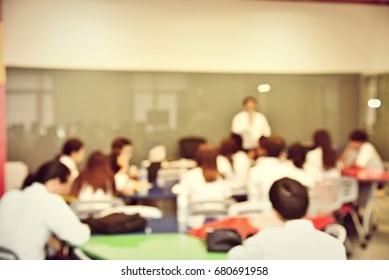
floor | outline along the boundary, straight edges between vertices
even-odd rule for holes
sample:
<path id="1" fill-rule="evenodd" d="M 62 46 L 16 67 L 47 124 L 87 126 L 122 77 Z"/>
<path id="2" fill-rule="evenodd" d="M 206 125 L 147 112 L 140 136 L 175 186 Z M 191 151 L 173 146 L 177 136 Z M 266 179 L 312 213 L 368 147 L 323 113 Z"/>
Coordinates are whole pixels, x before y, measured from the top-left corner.
<path id="1" fill-rule="evenodd" d="M 371 238 L 368 243 L 366 248 L 363 248 L 359 245 L 357 237 L 352 227 L 346 224 L 352 246 L 352 252 L 348 259 L 355 260 L 389 260 L 389 192 L 387 187 L 385 193 L 380 196 L 377 196 L 374 207 L 374 215 L 376 222 L 377 226 L 376 230 L 372 232 Z"/>

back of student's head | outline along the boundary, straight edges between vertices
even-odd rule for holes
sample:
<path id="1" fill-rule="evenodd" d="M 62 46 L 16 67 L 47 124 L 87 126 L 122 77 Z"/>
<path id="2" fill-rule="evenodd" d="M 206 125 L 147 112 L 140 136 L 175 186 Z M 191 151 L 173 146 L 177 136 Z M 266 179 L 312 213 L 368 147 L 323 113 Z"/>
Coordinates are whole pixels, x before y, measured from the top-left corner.
<path id="1" fill-rule="evenodd" d="M 205 181 L 207 182 L 211 182 L 216 180 L 218 176 L 217 163 L 218 150 L 208 144 L 200 144 L 196 152 L 195 159 L 198 167 L 202 169 Z"/>
<path id="2" fill-rule="evenodd" d="M 367 142 L 368 140 L 368 136 L 366 132 L 366 131 L 359 129 L 355 129 L 357 130 L 352 131 L 349 136 L 349 140 L 353 141 L 362 142 Z"/>
<path id="3" fill-rule="evenodd" d="M 273 135 L 270 136 L 263 140 L 264 147 L 263 147 L 266 151 L 268 157 L 279 157 L 284 150 L 286 145 L 284 139 L 279 136 Z"/>
<path id="4" fill-rule="evenodd" d="M 306 154 L 305 149 L 303 145 L 299 143 L 293 143 L 288 149 L 288 159 L 290 159 L 296 167 L 300 168 L 304 168 L 303 167 L 305 160 Z"/>
<path id="5" fill-rule="evenodd" d="M 230 157 L 234 154 L 240 150 L 238 145 L 236 141 L 231 137 L 227 137 L 223 139 L 222 140 L 220 146 L 220 154 L 224 156 L 229 158 Z"/>
<path id="6" fill-rule="evenodd" d="M 31 185 L 32 183 L 37 182 L 43 184 L 44 184 L 49 181 L 49 180 L 58 178 L 59 179 L 61 183 L 65 183 L 69 180 L 70 173 L 69 169 L 63 164 L 57 160 L 52 160 L 54 161 L 49 161 L 43 164 L 38 168 L 36 172 L 28 175 L 25 179 L 22 187 L 23 189 Z"/>
<path id="7" fill-rule="evenodd" d="M 274 182 L 269 192 L 269 197 L 273 207 L 281 216 L 285 220 L 299 219 L 304 217 L 307 211 L 309 203 L 309 198 L 307 188 L 297 181 L 285 177 Z"/>
<path id="8" fill-rule="evenodd" d="M 70 156 L 72 153 L 77 152 L 81 149 L 84 145 L 83 141 L 77 138 L 70 138 L 63 144 L 62 149 L 62 154 Z"/>
<path id="9" fill-rule="evenodd" d="M 243 140 L 240 134 L 232 133 L 231 133 L 230 137 L 234 140 L 236 144 L 239 149 L 239 150 L 243 150 Z"/>

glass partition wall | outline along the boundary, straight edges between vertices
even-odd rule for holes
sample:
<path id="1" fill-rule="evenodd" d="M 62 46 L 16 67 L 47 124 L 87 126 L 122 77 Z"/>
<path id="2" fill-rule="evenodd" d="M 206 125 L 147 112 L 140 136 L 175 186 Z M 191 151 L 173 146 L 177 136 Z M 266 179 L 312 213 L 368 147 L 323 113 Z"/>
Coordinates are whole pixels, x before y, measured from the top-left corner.
<path id="1" fill-rule="evenodd" d="M 43 161 L 51 158 L 58 154 L 65 139 L 72 136 L 80 137 L 86 144 L 87 154 L 97 149 L 108 153 L 111 141 L 118 136 L 129 137 L 134 143 L 134 152 L 133 163 L 138 165 L 142 159 L 147 158 L 148 150 L 156 144 L 166 145 L 169 159 L 179 158 L 178 141 L 183 136 L 202 136 L 215 146 L 219 145 L 222 138 L 229 134 L 232 118 L 242 107 L 242 101 L 245 96 L 255 96 L 258 101 L 258 109 L 266 115 L 274 134 L 282 135 L 289 144 L 296 141 L 309 143 L 315 129 L 326 128 L 331 132 L 335 144 L 341 149 L 346 143 L 349 132 L 356 127 L 365 125 L 364 118 L 366 114 L 363 104 L 366 93 L 366 85 L 369 79 L 358 74 L 277 74 L 187 73 L 66 70 L 7 68 L 7 114 L 8 160 L 23 160 L 33 170 Z M 386 92 L 386 97 L 382 97 L 382 107 L 378 112 L 372 138 L 379 145 L 380 151 L 388 159 L 389 153 L 381 137 L 388 139 L 387 109 L 389 75 L 378 78 L 378 93 Z M 377 132 L 375 128 L 385 128 L 385 132 Z"/>

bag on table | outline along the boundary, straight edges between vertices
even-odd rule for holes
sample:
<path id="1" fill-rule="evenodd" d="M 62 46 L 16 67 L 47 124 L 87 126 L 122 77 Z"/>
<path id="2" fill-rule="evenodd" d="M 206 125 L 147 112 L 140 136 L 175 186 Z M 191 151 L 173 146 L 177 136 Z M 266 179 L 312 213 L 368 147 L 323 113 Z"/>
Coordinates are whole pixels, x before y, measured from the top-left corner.
<path id="1" fill-rule="evenodd" d="M 206 237 L 207 251 L 210 252 L 228 252 L 231 248 L 242 244 L 242 238 L 238 231 L 234 229 L 230 229 L 227 228 L 223 229 L 215 229 L 208 232 L 207 233 Z"/>
<path id="2" fill-rule="evenodd" d="M 91 218 L 87 220 L 87 222 L 91 228 L 93 232 L 97 233 L 108 234 L 113 234 L 128 233 L 138 231 L 143 231 L 146 227 L 146 223 L 147 225 L 146 219 L 141 216 L 137 213 L 135 214 L 129 215 L 122 213 L 114 213 L 101 218 Z"/>

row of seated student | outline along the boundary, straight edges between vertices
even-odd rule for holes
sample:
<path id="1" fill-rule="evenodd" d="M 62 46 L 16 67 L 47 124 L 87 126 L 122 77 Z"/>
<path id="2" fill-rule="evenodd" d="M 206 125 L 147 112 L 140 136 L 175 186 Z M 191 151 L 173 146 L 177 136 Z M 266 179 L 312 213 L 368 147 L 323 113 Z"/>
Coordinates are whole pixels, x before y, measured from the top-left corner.
<path id="1" fill-rule="evenodd" d="M 208 144 L 200 146 L 196 155 L 196 161 L 197 167 L 190 171 L 182 178 L 181 187 L 186 192 L 194 188 L 198 189 L 206 183 L 212 183 L 212 185 L 226 185 L 228 194 L 247 193 L 250 200 L 257 199 L 262 200 L 267 198 L 268 191 L 272 183 L 284 175 L 297 180 L 307 187 L 312 187 L 324 180 L 340 178 L 342 167 L 357 166 L 362 168 L 383 170 L 382 160 L 372 144 L 368 140 L 367 134 L 362 130 L 354 130 L 349 137 L 349 143 L 342 154 L 335 149 L 328 131 L 321 128 L 313 133 L 313 146 L 309 151 L 300 143 L 294 143 L 288 147 L 283 138 L 275 135 L 267 137 L 261 137 L 258 141 L 258 149 L 249 151 L 243 151 L 241 137 L 233 133 L 222 140 L 218 148 Z M 85 152 L 82 141 L 76 138 L 70 139 L 64 143 L 62 153 L 59 157 L 60 161 L 70 168 L 74 182 L 73 187 L 70 193 L 82 199 L 98 199 L 115 196 L 119 194 L 130 196 L 134 195 L 134 183 L 132 179 L 137 177 L 136 171 L 131 170 L 130 163 L 132 152 L 132 142 L 129 138 L 119 137 L 112 142 L 110 155 L 107 163 L 101 151 L 92 152 L 87 162 L 85 169 L 78 175 L 77 165 L 83 158 Z M 210 192 L 206 196 L 212 196 L 219 187 L 205 187 L 206 192 Z"/>

